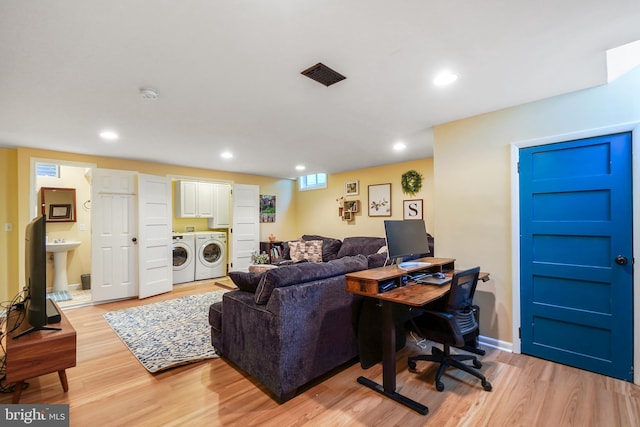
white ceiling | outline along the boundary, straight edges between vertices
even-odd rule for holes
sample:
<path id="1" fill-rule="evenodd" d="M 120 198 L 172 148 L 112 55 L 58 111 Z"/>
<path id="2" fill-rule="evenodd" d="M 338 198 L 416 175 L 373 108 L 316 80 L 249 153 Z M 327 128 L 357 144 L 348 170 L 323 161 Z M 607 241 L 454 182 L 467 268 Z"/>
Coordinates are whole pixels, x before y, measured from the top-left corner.
<path id="1" fill-rule="evenodd" d="M 0 146 L 24 146 L 281 177 L 296 177 L 295 164 L 307 165 L 305 173 L 324 172 L 332 173 L 432 156 L 432 126 L 442 123 L 606 83 L 606 50 L 640 38 L 640 0 L 486 0 L 482 1 L 378 0 L 109 0 L 0 0 Z M 328 88 L 299 74 L 320 61 L 348 78 Z M 456 72 L 461 78 L 450 87 L 435 87 L 430 81 L 444 67 Z M 107 127 L 120 133 L 121 140 L 106 144 L 96 134 Z M 139 97 L 140 87 L 155 87 L 161 96 L 152 102 Z M 390 147 L 401 139 L 408 147 L 401 155 Z M 235 154 L 229 161 L 219 157 L 224 149 Z"/>

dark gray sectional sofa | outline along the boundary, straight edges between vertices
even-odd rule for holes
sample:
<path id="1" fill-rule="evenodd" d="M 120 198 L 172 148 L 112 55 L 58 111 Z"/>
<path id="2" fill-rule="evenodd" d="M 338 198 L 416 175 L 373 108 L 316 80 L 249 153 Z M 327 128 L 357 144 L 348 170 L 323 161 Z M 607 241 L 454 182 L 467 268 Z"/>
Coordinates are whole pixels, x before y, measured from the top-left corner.
<path id="1" fill-rule="evenodd" d="M 211 305 L 209 312 L 212 344 L 222 357 L 257 380 L 281 403 L 292 398 L 298 388 L 358 356 L 357 329 L 362 297 L 347 292 L 345 274 L 383 265 L 387 255 L 375 253 L 385 244 L 385 238 L 365 237 L 349 237 L 342 241 L 316 236 L 302 236 L 314 240 L 326 239 L 329 243 L 323 245 L 323 263 L 308 262 L 286 265 L 258 274 L 233 271 L 230 276 L 239 289 L 225 293 L 221 302 Z"/>

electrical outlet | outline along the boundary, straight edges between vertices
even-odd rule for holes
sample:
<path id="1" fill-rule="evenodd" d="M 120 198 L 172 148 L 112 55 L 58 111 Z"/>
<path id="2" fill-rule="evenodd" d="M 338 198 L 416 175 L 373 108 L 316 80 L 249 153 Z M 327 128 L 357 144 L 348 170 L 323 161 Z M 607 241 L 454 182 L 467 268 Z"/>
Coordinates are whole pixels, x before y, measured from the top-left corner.
<path id="1" fill-rule="evenodd" d="M 11 232 L 13 229 L 12 223 L 5 223 L 4 228 L 5 232 Z"/>
<path id="2" fill-rule="evenodd" d="M 85 231 L 86 229 L 86 225 L 82 223 L 83 224 L 79 224 L 79 231 Z"/>

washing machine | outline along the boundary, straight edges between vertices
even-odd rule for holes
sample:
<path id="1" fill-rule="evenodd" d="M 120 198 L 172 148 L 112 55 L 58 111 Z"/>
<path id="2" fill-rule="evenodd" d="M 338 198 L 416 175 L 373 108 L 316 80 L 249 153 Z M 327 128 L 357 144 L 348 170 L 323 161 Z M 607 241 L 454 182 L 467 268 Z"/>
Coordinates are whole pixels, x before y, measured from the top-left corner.
<path id="1" fill-rule="evenodd" d="M 202 280 L 225 276 L 227 267 L 227 240 L 226 233 L 222 232 L 211 232 L 198 232 L 195 234 L 196 238 L 196 253 L 195 280 Z"/>
<path id="2" fill-rule="evenodd" d="M 195 280 L 196 255 L 195 234 L 191 233 L 184 233 L 180 234 L 173 234 L 172 239 L 173 269 L 173 284 L 191 282 Z"/>

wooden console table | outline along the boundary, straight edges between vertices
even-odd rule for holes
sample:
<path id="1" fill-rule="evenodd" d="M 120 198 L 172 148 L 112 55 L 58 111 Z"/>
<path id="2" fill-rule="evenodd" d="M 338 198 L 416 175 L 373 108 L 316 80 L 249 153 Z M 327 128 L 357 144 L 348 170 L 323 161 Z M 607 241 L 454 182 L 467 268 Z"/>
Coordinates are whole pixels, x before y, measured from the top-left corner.
<path id="1" fill-rule="evenodd" d="M 68 384 L 65 369 L 76 366 L 76 332 L 60 308 L 55 304 L 61 316 L 61 321 L 50 325 L 62 329 L 58 331 L 52 331 L 48 330 L 36 331 L 16 339 L 12 338 L 30 327 L 25 312 L 12 309 L 6 322 L 8 327 L 14 325 L 18 316 L 24 316 L 21 325 L 6 337 L 6 383 L 15 383 L 15 389 L 12 403 L 19 403 L 25 380 L 57 371 L 64 392 L 68 392 Z"/>

